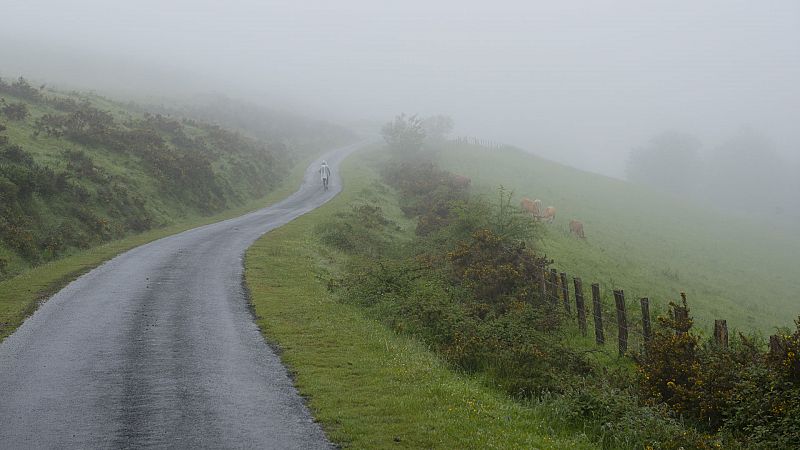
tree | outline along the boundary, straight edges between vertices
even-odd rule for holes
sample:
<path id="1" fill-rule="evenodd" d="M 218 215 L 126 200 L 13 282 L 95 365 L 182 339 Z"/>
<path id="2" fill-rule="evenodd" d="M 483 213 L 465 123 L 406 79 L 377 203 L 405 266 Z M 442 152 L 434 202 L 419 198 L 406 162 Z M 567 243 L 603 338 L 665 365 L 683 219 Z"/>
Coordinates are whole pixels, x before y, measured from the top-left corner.
<path id="1" fill-rule="evenodd" d="M 382 129 L 382 134 L 390 149 L 395 155 L 414 156 L 421 148 L 426 136 L 422 121 L 415 115 L 407 116 L 403 113 L 396 117 L 393 121 L 386 124 Z"/>
<path id="2" fill-rule="evenodd" d="M 426 136 L 427 140 L 434 142 L 443 141 L 452 132 L 454 125 L 452 118 L 445 115 L 436 115 L 425 118 L 422 123 Z"/>
<path id="3" fill-rule="evenodd" d="M 684 194 L 692 192 L 699 182 L 699 176 L 701 172 L 701 161 L 699 156 L 700 142 L 691 135 L 674 131 L 669 131 L 660 134 L 651 139 L 647 145 L 633 149 L 629 156 L 626 169 L 627 178 L 631 181 L 650 185 L 673 193 Z"/>
<path id="4" fill-rule="evenodd" d="M 708 166 L 707 191 L 714 201 L 724 206 L 749 213 L 766 213 L 773 214 L 790 206 L 796 199 L 796 195 L 791 188 L 791 182 L 796 176 L 777 152 L 772 141 L 758 131 L 748 128 L 743 128 L 726 140 L 713 151 Z"/>

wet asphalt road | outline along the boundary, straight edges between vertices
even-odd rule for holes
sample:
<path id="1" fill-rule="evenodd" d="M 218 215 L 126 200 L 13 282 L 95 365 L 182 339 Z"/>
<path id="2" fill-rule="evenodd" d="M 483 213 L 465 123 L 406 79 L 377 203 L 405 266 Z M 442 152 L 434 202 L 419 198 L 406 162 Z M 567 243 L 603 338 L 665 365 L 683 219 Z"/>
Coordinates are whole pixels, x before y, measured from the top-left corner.
<path id="1" fill-rule="evenodd" d="M 325 203 L 340 191 L 339 163 L 356 145 L 324 154 L 334 173 L 329 191 L 323 191 L 317 172 L 319 160 L 310 165 L 301 188 L 289 198 L 273 206 L 233 219 L 184 232 L 130 250 L 79 278 L 49 300 L 11 336 L 0 345 L 0 448 L 127 448 L 150 447 L 209 448 L 330 448 L 329 442 L 304 405 L 275 353 L 268 347 L 253 320 L 242 284 L 244 252 L 259 236 Z"/>

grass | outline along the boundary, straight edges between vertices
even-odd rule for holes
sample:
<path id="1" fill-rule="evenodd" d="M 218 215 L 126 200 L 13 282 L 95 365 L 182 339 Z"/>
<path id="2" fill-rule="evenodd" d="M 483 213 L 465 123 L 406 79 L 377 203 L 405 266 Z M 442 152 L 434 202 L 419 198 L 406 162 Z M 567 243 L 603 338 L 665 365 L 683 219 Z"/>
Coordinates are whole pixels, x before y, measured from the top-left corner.
<path id="1" fill-rule="evenodd" d="M 103 244 L 84 251 L 76 252 L 70 255 L 25 271 L 17 276 L 0 282 L 0 341 L 15 331 L 30 314 L 34 312 L 40 303 L 78 277 L 117 255 L 140 245 L 193 228 L 238 216 L 276 202 L 287 196 L 297 188 L 311 159 L 307 158 L 296 165 L 279 187 L 261 199 L 250 201 L 243 205 L 212 216 L 202 217 L 194 216 L 173 225 Z"/>
<path id="2" fill-rule="evenodd" d="M 307 397 L 310 409 L 334 442 L 348 448 L 547 448 L 595 448 L 586 437 L 550 421 L 546 408 L 517 403 L 488 386 L 485 380 L 454 372 L 424 345 L 410 337 L 397 335 L 353 306 L 337 302 L 326 289 L 326 281 L 341 263 L 343 256 L 327 251 L 313 234 L 315 226 L 330 219 L 333 214 L 343 209 L 377 178 L 361 154 L 347 159 L 343 171 L 345 188 L 342 194 L 321 208 L 263 236 L 248 251 L 246 257 L 246 280 L 259 326 L 268 340 L 279 347 L 282 359 L 293 374 L 299 391 Z"/>
<path id="3" fill-rule="evenodd" d="M 624 289 L 634 317 L 638 315 L 638 298 L 646 296 L 651 298 L 651 310 L 664 311 L 668 300 L 678 300 L 680 291 L 687 292 L 690 306 L 702 329 L 709 333 L 713 319 L 727 319 L 729 326 L 744 331 L 774 332 L 775 326 L 789 326 L 800 312 L 797 301 L 800 290 L 800 267 L 797 263 L 800 245 L 797 235 L 758 221 L 728 217 L 687 200 L 663 195 L 643 187 L 564 166 L 515 149 L 490 150 L 477 146 L 452 144 L 443 149 L 439 157 L 443 168 L 471 177 L 476 191 L 494 195 L 499 184 L 511 190 L 519 201 L 522 197 L 542 199 L 544 206 L 553 205 L 558 209 L 556 220 L 542 240 L 541 247 L 561 270 L 583 278 L 585 292 L 592 281 L 600 282 L 605 294 L 606 305 L 614 305 L 609 295 L 612 288 Z M 572 218 L 584 222 L 587 240 L 579 240 L 569 234 L 567 224 Z"/>
<path id="4" fill-rule="evenodd" d="M 148 172 L 143 168 L 139 157 L 134 155 L 110 151 L 106 148 L 82 145 L 64 138 L 60 138 L 41 133 L 35 137 L 36 120 L 47 114 L 64 114 L 49 106 L 30 102 L 23 99 L 3 94 L 8 103 L 24 103 L 28 108 L 30 116 L 23 121 L 7 121 L 0 114 L 0 119 L 8 128 L 4 134 L 8 136 L 12 144 L 19 145 L 33 156 L 36 162 L 54 169 L 65 169 L 66 161 L 62 153 L 66 150 L 81 151 L 91 158 L 94 166 L 104 173 L 124 181 L 126 186 L 143 197 L 157 224 L 172 224 L 183 219 L 190 219 L 196 212 L 177 199 L 160 191 L 158 184 Z M 91 106 L 110 113 L 121 123 L 141 118 L 141 114 L 124 109 L 121 105 L 102 97 L 90 94 L 63 94 L 55 92 L 47 92 L 48 96 L 71 98 L 78 101 L 87 100 L 91 101 Z M 57 214 L 50 214 L 45 208 L 37 213 L 48 221 L 58 222 L 62 217 Z M 202 135 L 199 129 L 190 125 L 184 125 L 185 132 L 192 134 Z M 96 187 L 77 178 L 76 181 L 91 191 L 95 191 Z M 218 171 L 218 177 L 230 180 L 226 171 Z M 15 265 L 26 266 L 24 262 L 17 260 Z M 214 163 L 219 165 L 220 161 Z"/>

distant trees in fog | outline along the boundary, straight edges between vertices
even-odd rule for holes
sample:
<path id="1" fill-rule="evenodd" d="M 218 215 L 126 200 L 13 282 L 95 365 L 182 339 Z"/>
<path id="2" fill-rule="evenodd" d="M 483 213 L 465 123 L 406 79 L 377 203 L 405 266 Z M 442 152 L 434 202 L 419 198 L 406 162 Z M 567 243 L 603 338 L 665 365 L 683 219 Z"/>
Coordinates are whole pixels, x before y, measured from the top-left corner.
<path id="1" fill-rule="evenodd" d="M 454 126 L 453 119 L 445 115 L 436 115 L 425 118 L 421 118 L 416 115 L 407 116 L 406 114 L 401 114 L 383 126 L 381 133 L 390 149 L 395 155 L 414 156 L 422 149 L 425 144 L 434 144 L 444 141 L 452 131 Z"/>
<path id="2" fill-rule="evenodd" d="M 396 155 L 401 155 L 412 156 L 420 150 L 425 140 L 426 134 L 422 119 L 415 115 L 407 116 L 404 114 L 400 114 L 382 127 L 381 133 L 389 148 Z"/>
<path id="3" fill-rule="evenodd" d="M 636 148 L 630 153 L 626 170 L 628 179 L 635 182 L 652 185 L 676 193 L 687 193 L 693 191 L 697 186 L 699 181 L 701 161 L 699 151 L 701 147 L 700 141 L 692 135 L 669 130 L 656 136 L 643 146 Z"/>
<path id="4" fill-rule="evenodd" d="M 436 142 L 445 140 L 452 131 L 454 126 L 453 118 L 445 115 L 433 115 L 435 116 L 428 117 L 422 120 L 422 125 L 426 135 L 427 140 Z"/>
<path id="5" fill-rule="evenodd" d="M 720 144 L 703 152 L 700 140 L 688 134 L 672 131 L 659 134 L 644 145 L 633 149 L 629 156 L 626 169 L 627 178 L 631 181 L 652 186 L 661 190 L 680 195 L 688 195 L 714 203 L 723 208 L 754 214 L 763 214 L 800 219 L 800 184 L 797 179 L 799 167 L 792 167 L 792 163 L 777 153 L 773 144 L 766 136 L 752 129 L 741 129 Z"/>

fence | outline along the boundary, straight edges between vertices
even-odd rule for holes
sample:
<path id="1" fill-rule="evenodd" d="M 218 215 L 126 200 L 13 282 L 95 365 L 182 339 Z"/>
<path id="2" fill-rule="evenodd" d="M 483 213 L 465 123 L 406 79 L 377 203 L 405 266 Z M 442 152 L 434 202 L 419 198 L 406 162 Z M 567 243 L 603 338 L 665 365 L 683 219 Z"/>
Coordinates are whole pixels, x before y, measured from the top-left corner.
<path id="1" fill-rule="evenodd" d="M 604 297 L 600 283 L 595 282 L 590 284 L 591 306 L 591 320 L 593 324 L 595 344 L 602 346 L 606 344 L 607 336 L 616 338 L 618 355 L 623 356 L 632 348 L 643 349 L 645 343 L 652 339 L 651 302 L 647 296 L 627 296 L 623 289 L 612 289 L 613 307 Z M 572 277 L 571 282 L 567 273 L 561 272 L 554 268 L 548 269 L 543 266 L 538 269 L 537 282 L 541 296 L 553 304 L 561 303 L 565 314 L 577 320 L 577 328 L 582 336 L 587 337 L 589 333 L 588 308 L 582 278 Z M 714 321 L 713 337 L 717 345 L 724 349 L 729 347 L 727 320 L 718 319 Z M 783 336 L 773 334 L 770 338 L 770 353 L 780 354 L 785 345 Z M 688 310 L 679 305 L 668 312 L 677 320 L 688 319 Z M 686 293 L 681 293 L 681 298 L 686 301 Z"/>
<path id="2" fill-rule="evenodd" d="M 487 139 L 483 139 L 475 137 L 458 137 L 454 139 L 454 143 L 461 144 L 465 144 L 486 147 L 490 149 L 495 149 L 507 147 L 507 145 L 499 143 L 493 140 Z"/>
<path id="3" fill-rule="evenodd" d="M 616 336 L 619 355 L 624 355 L 630 348 L 637 346 L 641 349 L 652 337 L 651 305 L 649 296 L 626 295 L 623 289 L 612 289 L 613 303 L 613 311 L 609 308 L 602 292 L 600 283 L 596 282 L 590 285 L 591 303 L 591 314 L 596 344 L 604 346 L 607 336 Z M 562 302 L 566 314 L 572 316 L 570 293 L 570 286 L 574 287 L 573 296 L 578 329 L 581 335 L 586 337 L 588 333 L 587 315 L 588 309 L 584 295 L 583 281 L 578 277 L 573 277 L 570 284 L 568 274 L 552 269 L 540 268 L 538 282 L 542 296 L 555 303 Z M 717 319 L 714 322 L 713 335 L 715 342 L 722 348 L 727 348 L 729 343 L 727 320 Z M 480 146 L 493 149 L 509 147 L 492 140 L 474 137 L 462 136 L 454 139 L 454 143 Z M 769 340 L 771 353 L 779 353 L 784 346 L 784 336 L 772 335 Z M 668 312 L 678 319 L 688 317 L 688 310 L 679 306 Z M 630 314 L 635 307 L 638 302 L 639 314 Z M 681 298 L 686 300 L 686 293 L 680 292 Z"/>

